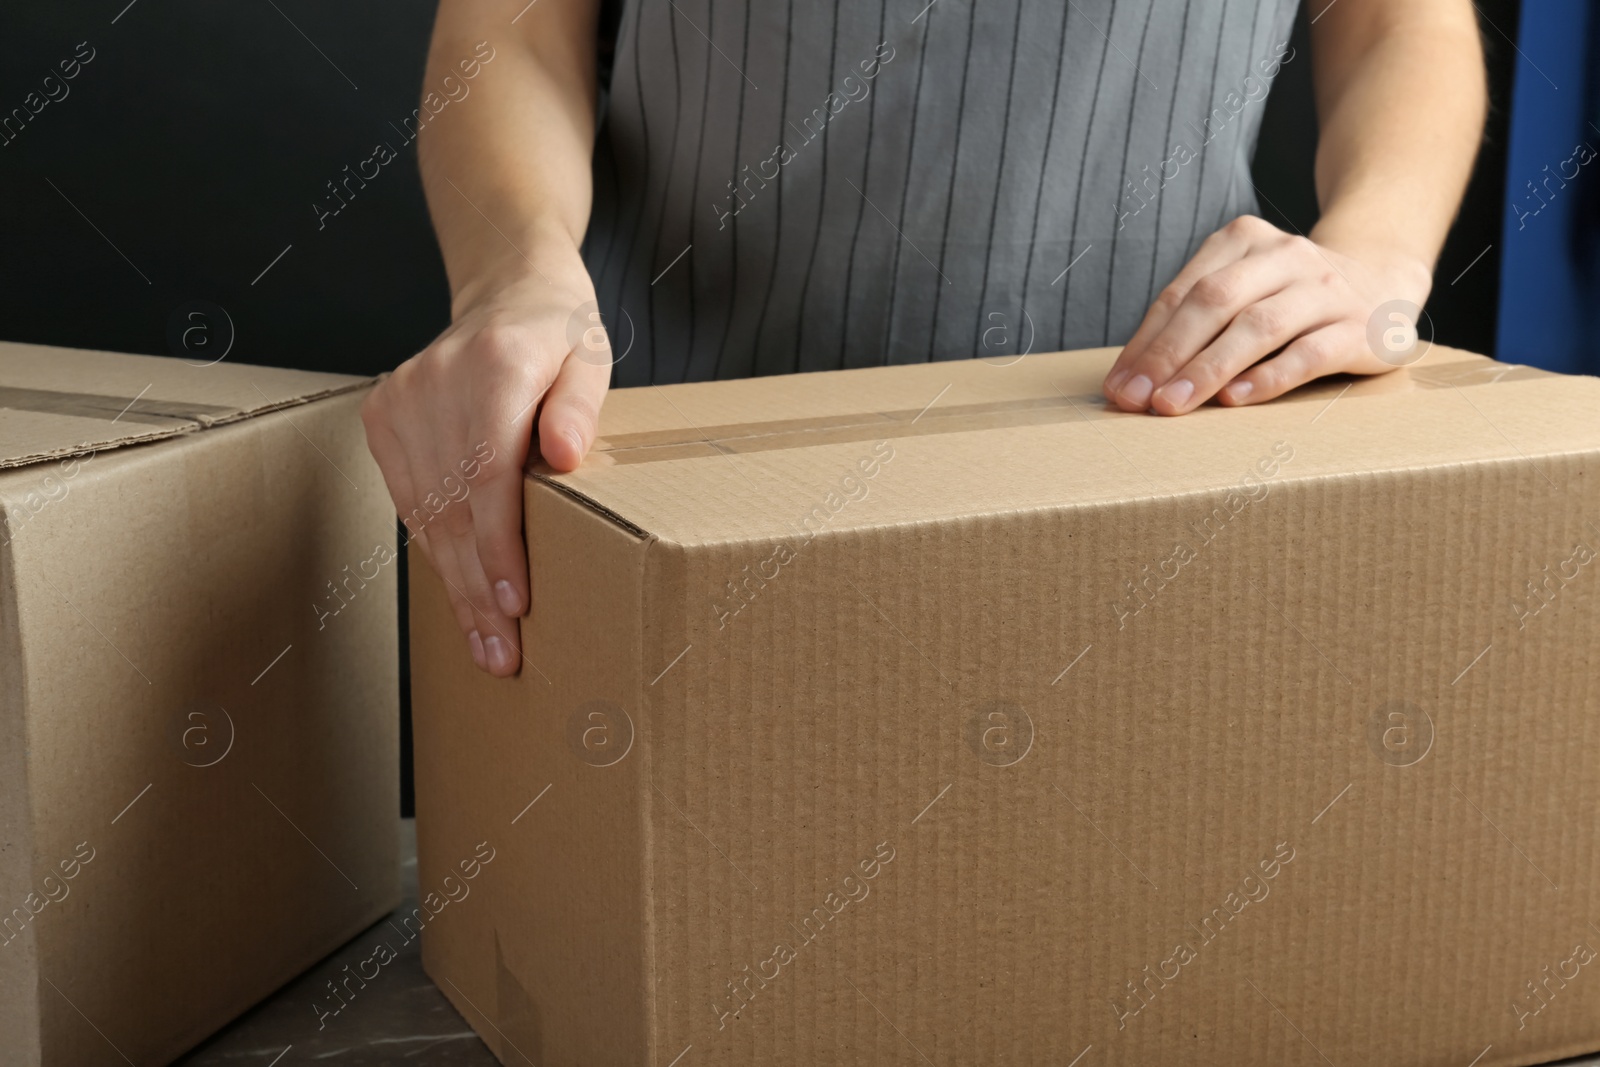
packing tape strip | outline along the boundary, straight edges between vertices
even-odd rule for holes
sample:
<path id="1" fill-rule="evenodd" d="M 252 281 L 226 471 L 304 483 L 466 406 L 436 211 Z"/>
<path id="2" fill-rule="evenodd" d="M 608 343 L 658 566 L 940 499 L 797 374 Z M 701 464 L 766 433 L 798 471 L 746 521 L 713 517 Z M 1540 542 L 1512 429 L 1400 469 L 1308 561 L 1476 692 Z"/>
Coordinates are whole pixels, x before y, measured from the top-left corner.
<path id="1" fill-rule="evenodd" d="M 1087 404 L 1104 404 L 1098 395 L 1091 397 L 1041 397 L 989 403 L 948 406 L 928 411 L 908 409 L 809 419 L 797 419 L 709 426 L 694 430 L 671 430 L 612 436 L 598 440 L 594 449 L 616 464 L 633 464 L 716 455 L 779 450 L 817 445 L 1065 422 L 1093 416 Z"/>
<path id="2" fill-rule="evenodd" d="M 97 394 L 0 386 L 0 408 L 111 421 L 125 421 L 149 425 L 166 426 L 174 422 L 201 424 L 219 417 L 238 414 L 237 408 L 193 403 L 138 399 Z"/>
<path id="3" fill-rule="evenodd" d="M 729 424 L 615 435 L 598 440 L 593 451 L 618 465 L 788 449 L 808 446 L 1124 417 L 1126 413 L 1109 408 L 1100 393 L 1023 398 L 994 402 L 862 413 L 849 415 Z M 1414 367 L 1406 375 L 1387 375 L 1358 379 L 1350 397 L 1388 395 L 1422 389 L 1456 388 L 1560 376 L 1534 367 L 1470 359 Z M 1298 390 L 1272 403 L 1325 402 L 1343 388 L 1335 382 Z"/>

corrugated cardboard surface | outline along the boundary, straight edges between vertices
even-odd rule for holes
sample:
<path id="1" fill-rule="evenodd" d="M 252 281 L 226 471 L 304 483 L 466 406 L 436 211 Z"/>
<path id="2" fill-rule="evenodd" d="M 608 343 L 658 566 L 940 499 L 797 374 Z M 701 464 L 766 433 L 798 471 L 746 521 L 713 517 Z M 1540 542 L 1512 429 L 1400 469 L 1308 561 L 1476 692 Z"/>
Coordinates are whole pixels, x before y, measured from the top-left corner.
<path id="1" fill-rule="evenodd" d="M 165 438 L 223 424 L 282 407 L 363 387 L 361 378 L 284 369 L 230 364 L 200 364 L 169 358 L 57 348 L 0 341 L 0 406 L 6 417 L 0 425 L 0 468 L 23 465 L 83 450 Z"/>
<path id="2" fill-rule="evenodd" d="M 445 895 L 447 880 L 485 842 L 497 853 L 460 906 L 450 905 L 424 929 L 424 964 L 446 994 L 505 1062 L 642 1062 L 639 1051 L 650 1039 L 648 982 L 639 962 L 649 954 L 643 857 L 648 849 L 646 752 L 634 736 L 645 724 L 613 713 L 624 704 L 637 710 L 641 630 L 640 595 L 648 544 L 613 526 L 595 524 L 593 513 L 555 493 L 530 494 L 528 519 L 549 565 L 539 569 L 537 598 L 578 608 L 564 616 L 540 612 L 538 632 L 524 632 L 538 655 L 514 685 L 459 670 L 437 621 L 449 611 L 437 582 L 413 583 L 424 600 L 411 608 L 413 641 L 424 641 L 442 655 L 413 658 L 412 703 L 438 713 L 415 717 L 420 885 Z M 546 916 L 541 922 L 506 924 L 512 916 Z M 539 710 L 528 707 L 530 687 L 538 688 Z M 577 759 L 569 743 L 580 744 L 589 762 Z M 570 709 L 555 721 L 551 708 Z"/>
<path id="3" fill-rule="evenodd" d="M 419 566 L 413 626 L 422 876 L 426 885 L 486 836 L 505 842 L 494 888 L 427 935 L 429 970 L 507 1064 L 1298 1064 L 1519 1065 L 1600 1048 L 1596 826 L 1600 643 L 1600 382 L 1540 374 L 1438 349 L 1420 366 L 1379 379 L 1321 384 L 1274 405 L 1164 419 L 1114 413 L 1092 398 L 1109 351 L 621 392 L 607 404 L 602 454 L 573 474 L 530 482 L 528 517 L 536 608 L 523 628 L 529 662 L 512 684 L 475 675 L 432 575 Z"/>
<path id="4" fill-rule="evenodd" d="M 8 712 L 0 716 L 0 895 L 0 900 L 22 903 L 33 888 L 33 839 L 29 785 L 27 733 L 23 715 L 12 712 L 23 704 L 22 650 L 15 599 L 15 579 L 9 551 L 0 546 L 0 707 Z M 8 1036 L 15 1051 L 9 1054 L 15 1063 L 32 1064 L 38 1061 L 38 984 L 33 976 L 36 972 L 36 945 L 31 938 L 20 938 L 0 947 L 0 1032 Z"/>
<path id="5" fill-rule="evenodd" d="M 76 415 L 37 440 L 79 456 L 69 470 L 53 459 L 0 475 L 6 522 L 0 716 L 6 775 L 0 787 L 0 829 L 4 829 L 3 915 L 55 894 L 0 951 L 1 1064 L 167 1063 L 393 906 L 397 898 L 397 686 L 393 567 L 367 566 L 376 545 L 394 546 L 392 511 L 360 430 L 358 380 L 238 367 L 187 368 L 177 361 L 121 357 L 65 352 L 57 360 L 123 368 L 120 378 L 82 383 L 127 401 L 155 379 L 144 400 L 245 402 L 257 382 L 280 410 L 128 447 L 75 447 L 112 438 L 126 421 L 113 409 L 80 441 Z M 68 881 L 61 866 L 92 853 Z M 326 398 L 288 406 L 295 392 Z M 333 598 L 328 582 L 340 582 L 347 602 Z M 205 377 L 226 370 L 227 389 Z"/>

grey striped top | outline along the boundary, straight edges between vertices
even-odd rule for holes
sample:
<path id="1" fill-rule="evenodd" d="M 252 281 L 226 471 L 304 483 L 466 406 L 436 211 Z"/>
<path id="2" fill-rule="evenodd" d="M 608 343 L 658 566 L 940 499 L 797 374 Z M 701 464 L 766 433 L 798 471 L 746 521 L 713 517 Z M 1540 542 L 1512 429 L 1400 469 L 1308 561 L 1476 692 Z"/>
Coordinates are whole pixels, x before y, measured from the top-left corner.
<path id="1" fill-rule="evenodd" d="M 1288 41 L 1296 0 L 625 0 L 595 162 L 595 204 L 584 251 L 617 359 L 614 383 L 628 385 L 985 356 L 1120 343 L 1130 335 L 1150 301 L 1212 230 L 1256 207 L 1249 169 L 1268 87 L 1284 63 L 1299 61 Z"/>

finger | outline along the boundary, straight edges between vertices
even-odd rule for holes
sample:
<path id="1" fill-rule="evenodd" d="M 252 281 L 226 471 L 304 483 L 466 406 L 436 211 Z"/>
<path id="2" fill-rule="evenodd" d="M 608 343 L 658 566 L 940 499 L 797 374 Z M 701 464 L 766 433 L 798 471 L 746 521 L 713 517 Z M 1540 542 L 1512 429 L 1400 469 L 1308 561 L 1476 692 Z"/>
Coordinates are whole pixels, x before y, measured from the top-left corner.
<path id="1" fill-rule="evenodd" d="M 502 384 L 488 396 L 477 398 L 469 434 L 477 461 L 472 467 L 471 491 L 468 503 L 472 521 L 470 554 L 484 575 L 491 598 L 481 609 L 510 621 L 525 613 L 531 604 L 523 529 L 524 468 L 530 451 L 537 408 L 557 370 L 560 354 L 540 350 L 532 335 L 518 333 L 485 338 L 484 358 L 496 361 L 493 378 Z M 520 643 L 516 640 L 517 627 L 512 624 L 500 627 L 508 632 L 512 664 L 520 661 Z"/>
<path id="2" fill-rule="evenodd" d="M 1241 406 L 1271 400 L 1318 377 L 1351 369 L 1365 350 L 1365 329 L 1358 323 L 1342 321 L 1302 335 L 1290 344 L 1283 352 L 1244 371 L 1219 392 L 1218 401 L 1229 406 Z"/>
<path id="3" fill-rule="evenodd" d="M 411 495 L 416 499 L 404 517 L 412 542 L 420 545 L 428 561 L 445 584 L 448 597 L 459 626 L 466 637 L 474 660 L 482 668 L 487 668 L 480 632 L 483 624 L 470 603 L 455 544 L 464 525 L 470 529 L 470 516 L 452 495 L 452 485 L 437 474 L 442 466 L 431 451 L 431 441 L 412 435 L 396 437 L 404 451 L 414 488 Z"/>
<path id="4" fill-rule="evenodd" d="M 599 413 L 609 386 L 611 371 L 611 352 L 608 341 L 601 342 L 597 338 L 592 346 L 580 346 L 564 361 L 556 378 L 544 398 L 538 426 L 541 457 L 559 472 L 576 469 L 597 436 Z"/>
<path id="5" fill-rule="evenodd" d="M 1153 392 L 1166 384 L 1204 348 L 1215 340 L 1244 309 L 1285 289 L 1306 272 L 1305 250 L 1286 241 L 1239 260 L 1199 279 L 1158 334 L 1127 364 L 1128 375 L 1111 399 L 1126 410 L 1147 410 Z"/>
<path id="6" fill-rule="evenodd" d="M 1338 319 L 1339 309 L 1324 286 L 1293 285 L 1243 309 L 1219 336 L 1177 372 L 1173 378 L 1155 390 L 1150 401 L 1150 409 L 1162 415 L 1181 415 L 1198 407 L 1253 364 L 1281 348 L 1300 335 L 1321 328 Z"/>
<path id="7" fill-rule="evenodd" d="M 477 554 L 475 520 L 471 505 L 474 486 L 464 477 L 468 473 L 483 473 L 483 469 L 476 471 L 455 456 L 442 451 L 442 442 L 466 439 L 466 433 L 448 432 L 435 443 L 429 469 L 443 472 L 436 480 L 445 503 L 429 531 L 429 539 L 439 556 L 448 555 L 452 562 L 454 591 L 466 599 L 471 614 L 472 630 L 483 649 L 484 659 L 479 665 L 497 676 L 513 674 L 520 657 L 514 636 L 508 645 L 506 633 L 515 629 L 498 607 L 491 584 L 485 574 Z"/>
<path id="8" fill-rule="evenodd" d="M 386 417 L 380 414 L 373 405 L 373 398 L 369 397 L 362 410 L 369 449 L 378 465 L 398 516 L 406 528 L 405 543 L 415 539 L 415 533 L 409 517 L 417 505 L 408 460 L 402 446 L 390 427 Z"/>
<path id="9" fill-rule="evenodd" d="M 1236 235 L 1223 230 L 1212 234 L 1185 267 L 1155 298 L 1135 333 L 1119 354 L 1104 382 L 1103 390 L 1106 398 L 1115 402 L 1116 395 L 1133 372 L 1129 369 L 1167 325 L 1199 279 L 1240 259 L 1247 253 L 1249 246 Z"/>
<path id="10" fill-rule="evenodd" d="M 453 539 L 435 536 L 443 531 L 432 526 L 418 538 L 429 544 L 428 556 L 440 578 L 445 584 L 452 610 L 463 633 L 467 639 L 471 656 L 480 669 L 488 670 L 488 665 L 477 616 L 463 587 L 464 583 Z"/>
<path id="11" fill-rule="evenodd" d="M 474 657 L 480 667 L 499 677 L 515 674 L 520 660 L 520 642 L 515 621 L 498 610 L 490 583 L 484 572 L 476 551 L 475 524 L 467 499 L 463 497 L 453 500 L 442 513 L 430 537 L 438 554 L 449 559 L 452 572 L 450 579 L 454 593 L 465 600 L 470 617 L 469 643 L 473 645 Z"/>
<path id="12" fill-rule="evenodd" d="M 388 406 L 390 400 L 381 388 L 363 404 L 362 417 L 367 431 L 369 448 L 373 453 L 407 533 L 406 544 L 417 546 L 426 561 L 444 581 L 452 610 L 463 633 L 467 638 L 474 659 L 481 667 L 486 666 L 482 644 L 476 633 L 477 624 L 467 598 L 460 591 L 459 569 L 452 553 L 440 558 L 427 536 L 436 514 L 416 491 L 414 472 L 427 466 L 420 453 L 411 452 L 393 431 L 393 415 Z M 443 500 L 434 493 L 431 500 Z"/>
<path id="13" fill-rule="evenodd" d="M 1123 348 L 1107 377 L 1104 388 L 1108 400 L 1131 375 L 1127 368 L 1162 330 L 1193 287 L 1201 278 L 1243 258 L 1251 251 L 1283 239 L 1284 233 L 1262 219 L 1251 216 L 1242 216 L 1209 236 L 1197 252 L 1155 299 L 1134 335 Z"/>
<path id="14" fill-rule="evenodd" d="M 415 518 L 416 510 L 414 507 L 407 516 L 401 519 L 406 531 L 405 542 L 407 546 L 416 546 L 427 562 L 437 570 L 437 564 L 433 555 L 432 549 L 427 540 L 424 527 L 418 524 Z"/>
<path id="15" fill-rule="evenodd" d="M 521 662 L 520 633 L 517 620 L 499 611 L 494 605 L 491 587 L 478 555 L 474 538 L 469 530 L 468 535 L 454 539 L 453 546 L 462 578 L 462 590 L 472 607 L 477 634 L 482 646 L 484 662 L 479 665 L 496 677 L 508 677 L 517 674 Z"/>

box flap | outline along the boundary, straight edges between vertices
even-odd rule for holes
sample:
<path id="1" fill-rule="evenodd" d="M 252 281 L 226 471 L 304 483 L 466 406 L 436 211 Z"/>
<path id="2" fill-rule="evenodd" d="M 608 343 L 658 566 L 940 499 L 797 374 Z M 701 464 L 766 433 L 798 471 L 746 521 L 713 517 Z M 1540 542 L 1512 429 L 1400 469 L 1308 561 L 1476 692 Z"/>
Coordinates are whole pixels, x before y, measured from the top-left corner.
<path id="1" fill-rule="evenodd" d="M 1237 488 L 1266 458 L 1279 481 L 1475 462 L 1522 461 L 1539 456 L 1600 449 L 1600 379 L 1562 376 L 1435 345 L 1421 362 L 1383 376 L 1324 379 L 1268 404 L 1234 410 L 1209 405 L 1178 419 L 1117 411 L 1104 402 L 1098 388 L 1118 349 L 1041 354 L 996 363 L 976 360 L 617 390 L 606 401 L 596 448 L 577 472 L 535 474 L 637 529 L 680 544 L 712 543 L 833 530 Z M 1270 463 L 1277 442 L 1300 448 L 1292 465 Z"/>
<path id="2" fill-rule="evenodd" d="M 170 437 L 360 387 L 365 378 L 226 363 L 205 365 L 172 358 L 66 349 L 0 341 L 0 469 L 16 467 L 88 450 L 98 450 Z"/>

